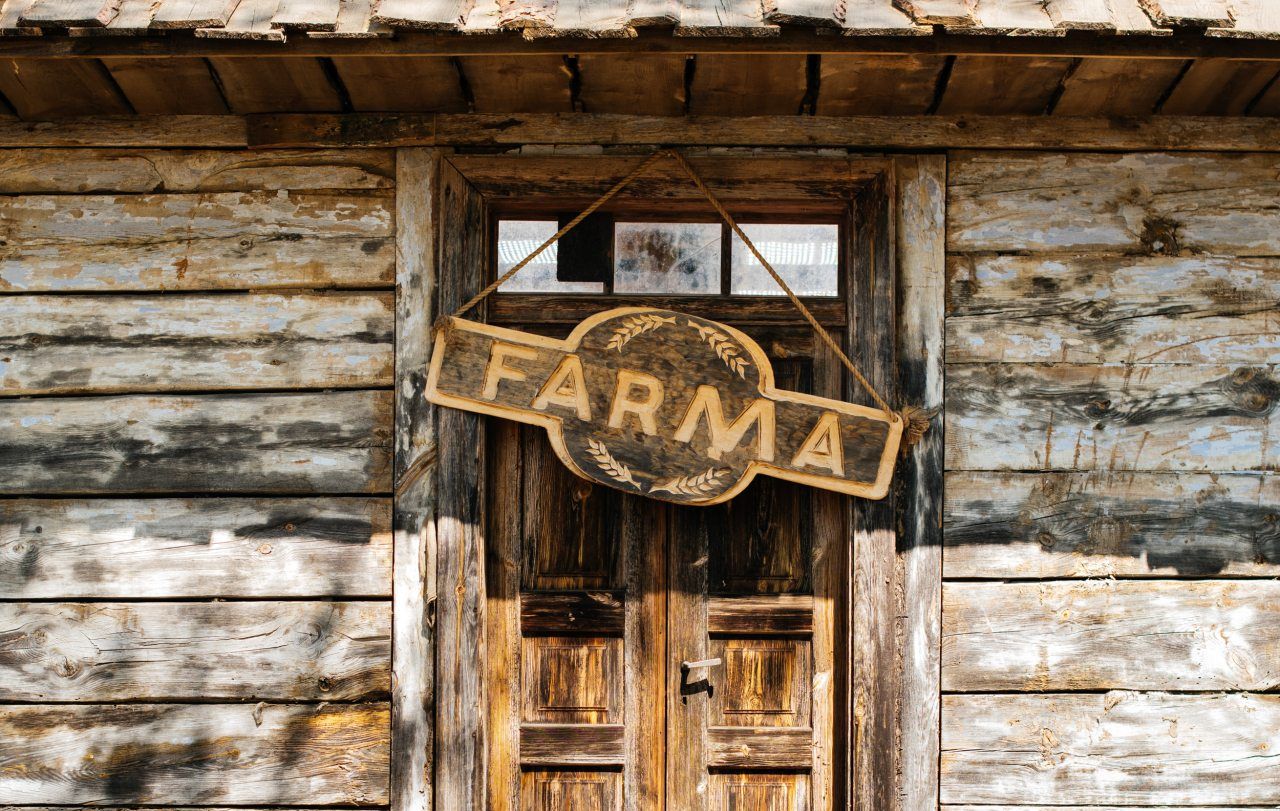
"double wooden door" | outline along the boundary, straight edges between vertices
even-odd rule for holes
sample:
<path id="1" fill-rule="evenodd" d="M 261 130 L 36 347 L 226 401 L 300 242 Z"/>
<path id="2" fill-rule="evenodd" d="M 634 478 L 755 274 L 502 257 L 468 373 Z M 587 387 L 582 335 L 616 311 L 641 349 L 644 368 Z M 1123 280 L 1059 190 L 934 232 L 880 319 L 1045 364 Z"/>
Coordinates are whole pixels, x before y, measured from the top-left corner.
<path id="1" fill-rule="evenodd" d="M 846 599 L 848 498 L 762 477 L 728 504 L 705 508 L 675 507 L 592 485 L 572 475 L 555 457 L 543 430 L 493 419 L 488 428 L 485 639 L 487 723 L 489 809 L 519 811 L 792 811 L 842 807 L 846 717 Z M 774 357 L 779 386 L 831 396 L 840 395 L 838 365 L 802 331 L 764 333 L 748 329 Z"/>

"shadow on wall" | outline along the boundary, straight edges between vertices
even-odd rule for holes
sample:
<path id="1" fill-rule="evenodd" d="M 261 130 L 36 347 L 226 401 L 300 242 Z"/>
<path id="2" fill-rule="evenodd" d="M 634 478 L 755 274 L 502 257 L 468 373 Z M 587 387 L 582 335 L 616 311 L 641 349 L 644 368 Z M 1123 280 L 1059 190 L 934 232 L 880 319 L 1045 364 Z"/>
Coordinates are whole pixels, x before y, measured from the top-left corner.
<path id="1" fill-rule="evenodd" d="M 948 577 L 1041 577 L 1134 575 L 1157 572 L 1190 576 L 1276 576 L 1280 562 L 1280 480 L 1268 474 L 1154 473 L 993 473 L 957 472 L 947 475 L 945 539 Z"/>
<path id="2" fill-rule="evenodd" d="M 385 804 L 389 754 L 390 628 L 390 499 L 358 498 L 296 498 L 16 499 L 0 502 L 0 614 L 0 803 L 159 802 L 183 804 Z"/>

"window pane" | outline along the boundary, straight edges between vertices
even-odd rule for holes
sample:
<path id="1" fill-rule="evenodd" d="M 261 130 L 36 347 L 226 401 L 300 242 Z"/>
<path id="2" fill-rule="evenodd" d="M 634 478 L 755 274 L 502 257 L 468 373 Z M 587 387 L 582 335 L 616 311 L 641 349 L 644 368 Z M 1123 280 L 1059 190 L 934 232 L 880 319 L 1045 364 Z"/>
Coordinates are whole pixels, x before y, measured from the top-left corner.
<path id="1" fill-rule="evenodd" d="M 556 279 L 557 268 L 558 244 L 553 244 L 499 288 L 499 293 L 600 293 L 604 291 L 604 284 L 596 282 L 561 282 Z M 558 231 L 558 222 L 554 220 L 500 220 L 498 230 L 497 253 L 497 272 L 499 277 Z"/>
<path id="2" fill-rule="evenodd" d="M 835 224 L 746 224 L 741 227 L 759 251 L 797 294 L 804 296 L 838 296 L 839 240 L 839 226 Z M 741 295 L 784 295 L 781 289 L 743 242 L 734 234 L 732 252 L 731 293 Z"/>
<path id="3" fill-rule="evenodd" d="M 638 223 L 618 222 L 615 227 L 615 264 L 614 291 L 624 293 L 681 294 L 716 294 L 720 292 L 721 228 L 718 223 Z"/>

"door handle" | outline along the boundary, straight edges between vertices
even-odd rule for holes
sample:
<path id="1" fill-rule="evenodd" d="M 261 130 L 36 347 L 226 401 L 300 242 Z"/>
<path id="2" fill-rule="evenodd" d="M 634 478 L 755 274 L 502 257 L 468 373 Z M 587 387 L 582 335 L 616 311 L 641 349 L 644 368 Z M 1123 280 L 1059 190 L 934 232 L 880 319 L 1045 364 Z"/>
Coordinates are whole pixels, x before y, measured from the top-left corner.
<path id="1" fill-rule="evenodd" d="M 683 661 L 681 664 L 681 671 L 686 674 L 692 670 L 719 666 L 723 663 L 720 657 L 693 661 Z"/>

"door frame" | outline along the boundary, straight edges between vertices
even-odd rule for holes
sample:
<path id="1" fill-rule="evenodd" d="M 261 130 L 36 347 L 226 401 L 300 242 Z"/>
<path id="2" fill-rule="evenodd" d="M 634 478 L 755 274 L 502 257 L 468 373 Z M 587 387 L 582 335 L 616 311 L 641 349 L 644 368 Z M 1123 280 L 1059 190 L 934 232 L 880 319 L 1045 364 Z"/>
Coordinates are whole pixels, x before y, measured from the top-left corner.
<path id="1" fill-rule="evenodd" d="M 484 285 L 488 236 L 482 187 L 493 179 L 466 177 L 444 148 L 397 149 L 396 503 L 393 578 L 392 809 L 485 809 L 487 790 L 484 669 L 473 664 L 485 651 L 484 428 L 480 416 L 431 406 L 422 398 L 433 321 L 451 312 Z M 850 609 L 847 792 L 857 809 L 919 811 L 938 808 L 943 464 L 943 362 L 946 160 L 942 154 L 852 158 L 850 163 L 870 173 L 855 202 L 859 213 L 855 244 L 871 272 L 858 275 L 848 311 L 847 350 L 889 400 L 922 408 L 932 414 L 931 430 L 904 456 L 893 492 L 882 502 L 854 500 L 850 532 L 853 596 Z M 744 150 L 741 159 L 812 156 L 803 152 L 779 150 L 762 155 Z M 892 329 L 868 329 L 858 342 L 859 324 L 892 325 Z"/>

